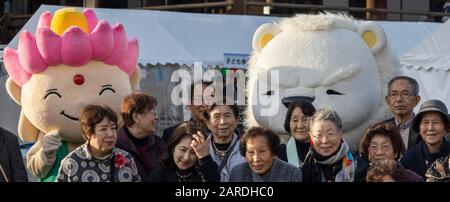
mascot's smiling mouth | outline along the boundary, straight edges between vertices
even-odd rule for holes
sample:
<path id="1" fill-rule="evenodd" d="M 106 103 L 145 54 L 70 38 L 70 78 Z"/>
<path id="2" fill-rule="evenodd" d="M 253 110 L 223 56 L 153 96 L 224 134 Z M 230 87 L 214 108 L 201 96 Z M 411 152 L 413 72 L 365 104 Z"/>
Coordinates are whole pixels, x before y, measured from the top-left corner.
<path id="1" fill-rule="evenodd" d="M 61 115 L 62 115 L 70 119 L 75 121 L 79 121 L 79 118 L 76 118 L 66 114 L 63 110 L 60 114 Z"/>

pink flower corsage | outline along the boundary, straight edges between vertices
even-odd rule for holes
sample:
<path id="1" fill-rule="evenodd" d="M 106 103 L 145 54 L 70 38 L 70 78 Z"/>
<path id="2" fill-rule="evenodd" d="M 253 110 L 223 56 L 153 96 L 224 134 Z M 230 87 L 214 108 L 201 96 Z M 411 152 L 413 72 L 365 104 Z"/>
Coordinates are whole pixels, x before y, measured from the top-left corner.
<path id="1" fill-rule="evenodd" d="M 123 168 L 125 165 L 129 164 L 130 160 L 125 157 L 121 154 L 116 154 L 115 157 L 114 162 L 114 166 L 119 169 Z"/>

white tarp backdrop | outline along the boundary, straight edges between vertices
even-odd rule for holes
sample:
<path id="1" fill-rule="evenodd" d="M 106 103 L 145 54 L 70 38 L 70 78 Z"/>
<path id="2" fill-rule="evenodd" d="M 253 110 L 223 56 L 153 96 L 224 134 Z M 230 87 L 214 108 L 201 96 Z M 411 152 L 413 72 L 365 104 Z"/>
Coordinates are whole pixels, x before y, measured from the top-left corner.
<path id="1" fill-rule="evenodd" d="M 404 74 L 417 79 L 420 86 L 420 93 L 422 99 L 419 105 L 425 101 L 431 99 L 441 99 L 450 109 L 450 21 L 447 21 L 443 24 L 420 43 L 400 57 L 400 61 L 402 66 L 402 70 Z"/>
<path id="2" fill-rule="evenodd" d="M 224 53 L 243 54 L 249 54 L 252 50 L 252 38 L 255 31 L 262 23 L 275 22 L 280 18 L 271 17 L 232 15 L 198 14 L 175 12 L 117 9 L 100 9 L 96 8 L 95 11 L 99 19 L 105 19 L 111 24 L 118 22 L 123 23 L 128 36 L 133 36 L 138 39 L 140 47 L 139 62 L 144 71 L 140 89 L 156 97 L 158 101 L 158 109 L 162 124 L 161 129 L 181 120 L 183 116 L 181 107 L 175 107 L 171 104 L 170 95 L 171 90 L 177 84 L 170 81 L 171 73 L 180 68 L 190 69 L 195 61 L 210 66 L 222 66 Z M 412 22 L 379 22 L 386 32 L 388 40 L 399 56 L 407 52 L 438 28 L 442 23 Z M 0 104 L 1 114 L 0 125 L 12 132 L 17 133 L 17 124 L 19 113 L 19 107 L 9 98 L 3 86 L 0 92 L 1 99 Z M 429 96 L 441 95 L 446 91 L 445 98 L 450 99 L 450 92 L 444 84 L 448 81 L 448 70 L 444 73 L 428 74 L 422 78 L 429 78 L 439 85 L 434 88 L 425 88 L 426 92 L 422 90 L 421 94 Z M 34 33 L 40 14 L 47 10 L 53 12 L 62 7 L 56 6 L 42 5 L 23 28 Z M 17 48 L 18 35 L 7 45 L 10 47 Z M 0 80 L 4 85 L 7 76 L 3 68 Z M 414 73 L 407 72 L 417 70 L 413 68 L 406 72 L 416 77 Z M 422 83 L 426 81 L 419 79 Z"/>

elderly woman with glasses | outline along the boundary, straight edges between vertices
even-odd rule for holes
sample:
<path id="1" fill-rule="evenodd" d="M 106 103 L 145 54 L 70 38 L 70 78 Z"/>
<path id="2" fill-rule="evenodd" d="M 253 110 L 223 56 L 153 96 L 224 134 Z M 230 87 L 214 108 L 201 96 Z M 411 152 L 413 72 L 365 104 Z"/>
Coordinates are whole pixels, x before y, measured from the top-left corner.
<path id="1" fill-rule="evenodd" d="M 387 163 L 382 163 L 375 168 L 372 168 L 379 162 L 389 160 L 398 161 L 402 155 L 405 151 L 405 146 L 403 143 L 402 138 L 399 131 L 397 127 L 391 123 L 385 122 L 376 124 L 368 129 L 365 133 L 360 145 L 360 152 L 362 156 L 361 160 L 369 160 L 371 167 L 369 170 L 373 170 L 372 177 L 367 176 L 367 179 L 371 178 L 371 181 L 377 181 L 374 173 L 382 172 L 390 172 L 397 167 L 402 167 L 394 170 L 396 172 L 401 172 L 401 181 L 412 182 L 419 182 L 424 180 L 421 177 L 412 171 L 407 169 L 404 169 L 400 163 L 397 165 L 384 165 Z"/>
<path id="2" fill-rule="evenodd" d="M 343 137 L 343 128 L 341 120 L 335 111 L 330 108 L 322 108 L 315 113 L 311 119 L 310 128 L 310 133 L 311 145 L 310 150 L 305 159 L 305 162 L 302 169 L 303 173 L 303 181 L 308 182 L 345 182 L 364 181 L 365 176 L 368 165 L 367 162 L 359 160 L 359 157 L 350 151 L 349 147 Z"/>

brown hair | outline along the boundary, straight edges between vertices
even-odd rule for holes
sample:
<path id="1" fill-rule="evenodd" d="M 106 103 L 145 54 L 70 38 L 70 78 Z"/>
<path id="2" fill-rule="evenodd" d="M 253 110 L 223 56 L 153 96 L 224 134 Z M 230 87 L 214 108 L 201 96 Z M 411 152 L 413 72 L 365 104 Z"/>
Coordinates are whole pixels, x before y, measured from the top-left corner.
<path id="1" fill-rule="evenodd" d="M 167 143 L 164 147 L 164 148 L 161 159 L 161 165 L 165 167 L 171 168 L 175 168 L 176 166 L 173 159 L 173 151 L 176 145 L 178 145 L 181 140 L 187 137 L 192 137 L 193 134 L 197 134 L 197 131 L 199 131 L 204 135 L 206 135 L 206 132 L 199 126 L 194 122 L 190 121 L 188 121 L 180 124 L 179 126 L 175 128 L 170 137 Z"/>
<path id="2" fill-rule="evenodd" d="M 155 108 L 157 104 L 157 102 L 155 98 L 144 93 L 138 93 L 140 92 L 136 93 L 133 93 L 127 96 L 122 100 L 120 113 L 122 117 L 125 126 L 128 127 L 132 127 L 135 122 L 133 118 L 133 114 L 136 113 L 141 114 L 147 111 L 147 110 L 151 110 Z"/>
<path id="3" fill-rule="evenodd" d="M 251 127 L 243 136 L 240 141 L 240 149 L 241 155 L 245 157 L 246 155 L 247 147 L 247 143 L 248 139 L 258 137 L 256 136 L 261 136 L 265 137 L 273 155 L 275 155 L 277 152 L 280 146 L 280 138 L 271 130 L 267 128 L 259 127 Z"/>
<path id="4" fill-rule="evenodd" d="M 400 182 L 405 181 L 405 170 L 402 165 L 398 162 L 394 160 L 390 159 L 384 159 L 386 160 L 379 161 L 375 163 L 368 169 L 366 178 L 367 182 L 383 182 L 382 178 L 385 176 L 389 176 L 396 182 Z"/>
<path id="5" fill-rule="evenodd" d="M 406 151 L 405 146 L 401 137 L 399 130 L 393 124 L 385 122 L 381 123 L 379 123 L 372 126 L 368 128 L 364 135 L 364 136 L 360 144 L 360 153 L 367 157 L 368 157 L 368 150 L 370 143 L 371 140 L 377 135 L 381 135 L 387 137 L 392 143 L 393 150 L 396 155 L 396 159 L 398 160 L 403 153 L 404 155 L 405 149 Z"/>
<path id="6" fill-rule="evenodd" d="M 114 123 L 117 128 L 117 123 L 118 119 L 117 115 L 112 109 L 107 106 L 91 105 L 87 105 L 87 106 L 83 108 L 79 121 L 79 122 L 81 129 L 82 134 L 85 139 L 88 140 L 88 136 L 91 134 L 95 134 L 95 126 L 99 123 L 105 118 L 107 118 Z"/>

